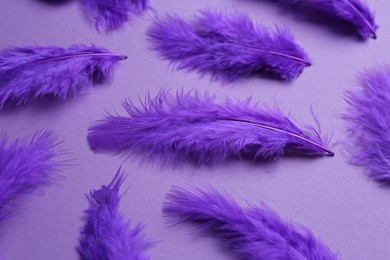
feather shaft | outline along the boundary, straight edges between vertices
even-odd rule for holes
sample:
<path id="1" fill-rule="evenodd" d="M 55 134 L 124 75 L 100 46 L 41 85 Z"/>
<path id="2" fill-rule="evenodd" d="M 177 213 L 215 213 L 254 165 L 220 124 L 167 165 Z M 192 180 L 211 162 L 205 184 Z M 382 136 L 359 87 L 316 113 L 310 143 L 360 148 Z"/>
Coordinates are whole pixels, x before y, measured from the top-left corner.
<path id="1" fill-rule="evenodd" d="M 32 63 L 37 62 L 37 63 L 42 62 L 47 62 L 59 60 L 76 58 L 83 57 L 114 57 L 119 59 L 117 60 L 126 60 L 128 56 L 124 55 L 115 54 L 105 53 L 94 53 L 88 52 L 90 53 L 83 53 L 70 55 L 66 55 L 57 57 L 50 58 L 34 61 L 30 62 Z"/>
<path id="2" fill-rule="evenodd" d="M 312 63 L 304 59 L 298 57 L 283 53 L 271 51 L 268 52 L 275 55 L 277 55 L 288 58 L 301 62 L 308 66 L 312 65 L 310 64 Z"/>
<path id="3" fill-rule="evenodd" d="M 303 129 L 291 122 L 289 118 L 276 109 L 270 109 L 264 106 L 247 101 L 238 101 L 227 100 L 221 103 L 217 102 L 215 96 L 202 95 L 197 92 L 191 93 L 178 92 L 175 96 L 163 91 L 154 98 L 148 96 L 140 109 L 130 102 L 124 104 L 128 117 L 117 115 L 108 117 L 89 128 L 88 139 L 91 149 L 96 152 L 111 152 L 118 153 L 127 152 L 137 154 L 143 153 L 152 158 L 160 158 L 165 162 L 176 162 L 182 159 L 194 159 L 200 164 L 215 163 L 233 157 L 249 157 L 253 159 L 276 159 L 285 154 L 298 154 L 310 156 L 334 156 L 333 152 L 326 148 L 326 143 L 322 139 L 319 133 L 310 127 Z"/>
<path id="4" fill-rule="evenodd" d="M 365 24 L 366 24 L 370 31 L 373 39 L 377 39 L 376 31 L 377 30 L 373 27 L 377 25 L 372 25 L 359 9 L 357 9 L 355 5 L 349 0 L 346 0 L 347 2 L 351 7 L 363 20 Z"/>
<path id="5" fill-rule="evenodd" d="M 279 52 L 260 49 L 258 48 L 249 48 L 248 46 L 248 49 L 256 51 L 265 52 L 267 52 L 273 55 L 284 57 L 290 59 L 304 63 L 307 66 L 311 66 L 311 62 L 302 58 L 295 56 Z"/>
<path id="6" fill-rule="evenodd" d="M 266 125 L 253 122 L 249 121 L 233 119 L 227 118 L 221 119 L 230 121 L 246 123 L 254 125 L 262 128 L 267 129 L 271 131 L 275 131 L 288 134 L 289 135 L 293 137 L 301 140 L 317 147 L 323 150 L 327 156 L 331 156 L 332 158 L 335 154 L 331 151 L 322 145 L 309 139 L 309 138 L 304 137 L 290 131 L 286 131 L 286 130 L 275 127 L 268 126 Z"/>
<path id="7" fill-rule="evenodd" d="M 191 222 L 197 224 L 197 232 L 210 232 L 222 241 L 225 247 L 234 251 L 241 259 L 250 260 L 264 260 L 268 259 L 279 260 L 296 260 L 301 259 L 314 260 L 334 260 L 339 257 L 334 253 L 321 241 L 314 236 L 311 231 L 304 227 L 285 221 L 278 216 L 279 215 L 263 203 L 259 206 L 250 205 L 245 208 L 240 207 L 234 200 L 229 197 L 210 187 L 204 188 L 199 188 L 185 189 L 178 187 L 173 187 L 168 194 L 163 205 L 163 213 L 168 222 L 175 225 L 184 222 Z"/>
<path id="8" fill-rule="evenodd" d="M 154 243 L 150 242 L 143 234 L 144 224 L 139 224 L 134 226 L 130 226 L 130 221 L 124 219 L 123 214 L 119 211 L 120 197 L 119 190 L 126 177 L 120 168 L 109 185 L 103 185 L 100 189 L 92 190 L 87 197 L 89 204 L 89 208 L 85 210 L 83 219 L 85 224 L 81 231 L 80 243 L 77 249 L 81 260 L 106 260 L 110 259 L 127 260 L 148 260 L 151 258 L 146 254 L 145 250 L 153 246 Z"/>

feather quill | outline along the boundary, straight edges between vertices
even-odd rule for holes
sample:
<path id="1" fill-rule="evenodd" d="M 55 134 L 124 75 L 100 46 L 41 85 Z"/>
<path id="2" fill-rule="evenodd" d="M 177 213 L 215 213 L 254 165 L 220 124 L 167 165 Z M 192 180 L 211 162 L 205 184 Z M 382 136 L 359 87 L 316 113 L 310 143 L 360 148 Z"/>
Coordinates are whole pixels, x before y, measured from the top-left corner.
<path id="1" fill-rule="evenodd" d="M 390 105 L 390 65 L 385 65 L 365 72 L 360 75 L 360 89 L 347 92 L 346 99 L 349 105 L 348 113 L 343 116 L 347 120 L 351 141 L 349 148 L 350 158 L 353 163 L 364 166 L 372 178 L 379 182 L 390 184 L 390 111 L 387 109 Z"/>
<path id="2" fill-rule="evenodd" d="M 297 6 L 300 10 L 301 8 L 307 11 L 318 11 L 328 17 L 332 17 L 336 19 L 344 21 L 352 25 L 356 31 L 357 34 L 363 39 L 367 39 L 371 37 L 375 39 L 378 37 L 376 33 L 378 26 L 375 21 L 374 13 L 364 1 L 360 0 L 276 0 L 279 2 L 284 4 L 288 6 Z"/>
<path id="3" fill-rule="evenodd" d="M 223 103 L 218 103 L 215 96 L 202 95 L 197 92 L 191 93 L 178 92 L 174 95 L 161 91 L 154 99 L 147 95 L 143 107 L 137 108 L 132 102 L 125 102 L 124 106 L 129 116 L 109 115 L 104 119 L 89 128 L 88 139 L 91 149 L 97 152 L 128 152 L 136 154 L 144 153 L 149 157 L 161 158 L 163 162 L 175 162 L 187 158 L 196 160 L 198 164 L 212 164 L 226 159 L 230 157 L 249 157 L 253 159 L 276 159 L 285 154 L 303 154 L 309 156 L 331 156 L 335 154 L 326 148 L 326 144 L 321 138 L 319 133 L 310 127 L 300 128 L 277 109 L 272 109 L 253 103 L 249 100 L 243 101 L 237 101 L 227 100 Z"/>
<path id="4" fill-rule="evenodd" d="M 137 16 L 142 14 L 149 9 L 149 0 L 82 0 L 85 6 L 87 13 L 91 18 L 95 20 L 95 28 L 99 31 L 112 31 L 122 27 L 124 23 L 128 21 L 132 16 Z"/>
<path id="5" fill-rule="evenodd" d="M 203 10 L 191 22 L 176 15 L 170 15 L 156 20 L 147 33 L 151 49 L 158 51 L 161 57 L 171 61 L 177 69 L 196 70 L 203 74 L 210 72 L 214 79 L 219 79 L 230 82 L 239 78 L 261 74 L 288 80 L 296 79 L 306 66 L 310 66 L 310 59 L 304 51 L 295 41 L 290 31 L 285 28 L 277 28 L 273 31 L 264 26 L 256 26 L 247 15 L 237 14 L 228 14 L 220 11 L 208 10 Z"/>
<path id="6" fill-rule="evenodd" d="M 263 203 L 259 206 L 250 205 L 246 208 L 242 208 L 234 201 L 230 198 L 223 195 L 213 188 L 204 189 L 196 188 L 186 190 L 175 186 L 168 194 L 163 206 L 163 213 L 170 223 L 176 224 L 187 221 L 197 224 L 197 231 L 202 232 L 211 232 L 225 244 L 223 245 L 234 251 L 241 259 L 250 260 L 301 260 L 305 259 L 310 260 L 334 260 L 339 257 L 334 253 L 322 242 L 315 237 L 309 229 L 283 220 L 272 210 Z"/>
<path id="7" fill-rule="evenodd" d="M 126 59 L 126 56 L 113 54 L 106 49 L 94 46 L 75 45 L 65 49 L 60 47 L 50 46 L 17 46 L 8 48 L 0 52 L 0 109 L 4 106 L 7 101 L 19 105 L 24 103 L 30 98 L 42 97 L 48 95 L 52 95 L 60 99 L 66 99 L 72 95 L 81 93 L 92 86 L 92 82 L 102 82 L 112 75 L 116 64 L 120 60 Z"/>
<path id="8" fill-rule="evenodd" d="M 16 213 L 16 207 L 21 198 L 25 195 L 33 193 L 41 186 L 51 184 L 58 180 L 60 176 L 58 173 L 59 169 L 62 164 L 58 159 L 59 152 L 56 150 L 60 143 L 53 131 L 47 130 L 40 130 L 33 135 L 30 141 L 26 139 L 18 139 L 10 143 L 5 135 L 0 137 L 0 222 L 12 216 Z"/>
<path id="9" fill-rule="evenodd" d="M 81 260 L 108 260 L 112 259 L 119 260 L 147 260 L 151 258 L 144 251 L 154 245 L 142 234 L 144 227 L 143 223 L 130 228 L 130 221 L 125 220 L 119 209 L 120 197 L 119 190 L 126 177 L 120 168 L 111 183 L 103 186 L 99 189 L 93 190 L 87 196 L 89 203 L 89 207 L 84 213 L 84 226 L 81 231 L 80 243 L 77 249 Z"/>

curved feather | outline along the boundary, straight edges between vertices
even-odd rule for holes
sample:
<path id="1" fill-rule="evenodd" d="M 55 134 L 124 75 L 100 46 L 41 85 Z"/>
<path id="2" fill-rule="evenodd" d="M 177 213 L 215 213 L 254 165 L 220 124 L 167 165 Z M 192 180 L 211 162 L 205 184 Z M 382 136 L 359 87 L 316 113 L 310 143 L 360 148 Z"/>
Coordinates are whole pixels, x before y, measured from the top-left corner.
<path id="1" fill-rule="evenodd" d="M 93 190 L 87 196 L 89 203 L 89 207 L 84 213 L 84 219 L 85 225 L 81 231 L 80 244 L 77 249 L 81 260 L 87 260 L 146 260 L 150 259 L 145 250 L 154 245 L 142 234 L 144 227 L 142 223 L 130 228 L 130 221 L 126 221 L 119 209 L 120 198 L 119 191 L 120 187 L 126 178 L 120 168 L 111 183 L 103 186 L 99 189 Z"/>
<path id="2" fill-rule="evenodd" d="M 59 153 L 57 149 L 60 143 L 53 131 L 47 130 L 41 130 L 34 133 L 31 140 L 23 139 L 17 139 L 13 142 L 9 142 L 5 135 L 0 137 L 0 221 L 4 220 L 15 214 L 17 205 L 21 198 L 25 195 L 34 193 L 39 187 L 53 183 L 60 177 L 58 171 L 62 163 L 58 159 Z"/>
<path id="3" fill-rule="evenodd" d="M 178 69 L 196 70 L 203 74 L 209 73 L 215 78 L 230 82 L 242 77 L 252 76 L 260 73 L 287 80 L 296 79 L 306 66 L 310 66 L 310 59 L 301 47 L 296 43 L 292 34 L 287 29 L 277 28 L 273 32 L 264 26 L 255 26 L 248 16 L 237 14 L 227 14 L 219 11 L 203 10 L 193 20 L 188 21 L 176 15 L 170 15 L 156 20 L 147 33 L 151 48 L 158 51 L 162 58 L 172 61 Z"/>
<path id="4" fill-rule="evenodd" d="M 120 60 L 126 59 L 126 56 L 113 54 L 106 49 L 94 46 L 75 45 L 66 49 L 54 46 L 18 46 L 8 48 L 0 52 L 0 110 L 7 101 L 19 105 L 24 103 L 30 98 L 42 97 L 48 95 L 52 95 L 60 99 L 66 99 L 70 96 L 81 93 L 92 86 L 93 81 L 102 82 L 112 75 L 116 64 Z"/>
<path id="5" fill-rule="evenodd" d="M 95 20 L 95 26 L 98 31 L 111 31 L 120 28 L 123 24 L 129 20 L 131 16 L 136 16 L 144 13 L 149 7 L 149 0 L 83 0 L 86 10 L 88 14 L 91 18 Z"/>
<path id="6" fill-rule="evenodd" d="M 198 231 L 203 232 L 207 231 L 212 233 L 223 242 L 224 246 L 234 251 L 241 259 L 248 260 L 301 260 L 305 259 L 310 260 L 334 260 L 339 257 L 334 253 L 322 242 L 315 237 L 310 230 L 301 226 L 283 220 L 273 211 L 263 203 L 259 206 L 250 205 L 248 208 L 242 208 L 238 205 L 230 198 L 223 195 L 213 188 L 203 189 L 198 188 L 186 189 L 174 186 L 168 194 L 163 206 L 163 213 L 170 223 L 176 224 L 187 221 L 195 223 Z"/>
<path id="7" fill-rule="evenodd" d="M 343 117 L 347 120 L 348 126 L 348 130 L 351 135 L 351 142 L 349 146 L 350 157 L 352 162 L 364 166 L 372 178 L 377 181 L 390 184 L 390 111 L 387 109 L 390 105 L 390 65 L 385 65 L 365 72 L 359 77 L 360 87 L 358 90 L 348 92 L 346 98 L 349 105 L 348 113 Z"/>
<path id="8" fill-rule="evenodd" d="M 89 128 L 88 139 L 91 149 L 97 152 L 129 152 L 137 154 L 143 153 L 150 157 L 161 158 L 163 162 L 174 162 L 187 158 L 195 159 L 200 164 L 215 163 L 231 157 L 238 157 L 249 156 L 253 158 L 275 159 L 285 154 L 301 154 L 312 156 L 335 155 L 326 148 L 326 144 L 315 130 L 311 128 L 301 128 L 296 125 L 286 116 L 276 109 L 270 109 L 263 106 L 246 101 L 237 101 L 227 100 L 222 104 L 217 103 L 215 96 L 203 95 L 196 93 L 177 93 L 176 96 L 162 91 L 153 99 L 148 96 L 140 109 L 130 102 L 125 103 L 125 108 L 129 116 L 111 115 Z"/>
<path id="9" fill-rule="evenodd" d="M 375 39 L 377 38 L 376 32 L 378 27 L 375 21 L 374 13 L 373 12 L 364 1 L 360 0 L 280 0 L 278 1 L 290 5 L 294 5 L 299 4 L 303 6 L 307 10 L 317 10 L 330 17 L 334 17 L 340 20 L 345 21 L 353 25 L 357 32 L 363 39 L 367 39 L 371 37 Z"/>

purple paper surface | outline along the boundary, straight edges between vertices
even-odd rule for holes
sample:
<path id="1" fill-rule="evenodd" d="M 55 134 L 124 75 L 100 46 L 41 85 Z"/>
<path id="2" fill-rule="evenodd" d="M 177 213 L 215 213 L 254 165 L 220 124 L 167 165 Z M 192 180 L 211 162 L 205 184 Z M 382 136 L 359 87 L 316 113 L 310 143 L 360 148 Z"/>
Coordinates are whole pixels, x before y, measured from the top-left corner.
<path id="1" fill-rule="evenodd" d="M 120 64 L 111 82 L 96 86 L 88 94 L 63 101 L 47 99 L 32 102 L 17 108 L 7 108 L 0 111 L 0 131 L 6 132 L 10 138 L 25 136 L 42 127 L 54 129 L 65 141 L 63 146 L 72 152 L 70 156 L 76 159 L 76 166 L 66 168 L 63 173 L 67 178 L 61 185 L 48 188 L 46 195 L 27 198 L 19 215 L 0 224 L 0 253 L 7 259 L 17 260 L 34 259 L 77 259 L 76 247 L 78 242 L 82 213 L 87 206 L 84 193 L 109 182 L 122 162 L 129 176 L 123 186 L 131 186 L 122 199 L 121 208 L 124 215 L 136 222 L 145 222 L 145 232 L 150 238 L 161 242 L 149 251 L 152 258 L 158 260 L 185 259 L 190 260 L 203 259 L 234 259 L 233 255 L 223 249 L 215 239 L 207 237 L 193 238 L 191 225 L 167 226 L 162 218 L 161 207 L 165 196 L 171 185 L 179 186 L 208 184 L 227 192 L 239 202 L 254 202 L 263 200 L 281 216 L 308 227 L 331 248 L 339 251 L 343 259 L 388 259 L 390 255 L 390 188 L 380 186 L 367 178 L 363 168 L 349 165 L 341 143 L 347 141 L 344 122 L 339 115 L 345 112 L 344 92 L 356 86 L 356 76 L 363 69 L 388 61 L 390 36 L 390 2 L 383 0 L 372 0 L 368 2 L 375 11 L 379 27 L 377 40 L 361 41 L 352 34 L 343 33 L 318 21 L 309 21 L 283 10 L 271 1 L 251 0 L 180 1 L 176 0 L 152 1 L 151 5 L 158 13 L 175 12 L 190 18 L 197 10 L 208 6 L 247 13 L 255 22 L 271 25 L 289 25 L 297 40 L 313 59 L 313 66 L 306 69 L 298 79 L 290 83 L 260 78 L 243 79 L 227 85 L 211 81 L 209 75 L 200 78 L 197 72 L 171 71 L 167 62 L 158 58 L 157 53 L 148 50 L 145 33 L 155 14 L 150 13 L 125 25 L 123 29 L 109 34 L 97 33 L 87 18 L 79 1 L 66 1 L 0 0 L 0 48 L 22 44 L 56 45 L 66 47 L 76 43 L 89 44 L 93 43 L 130 57 Z M 272 165 L 252 164 L 247 161 L 229 161 L 210 167 L 197 168 L 190 163 L 184 163 L 174 169 L 170 167 L 159 168 L 140 158 L 94 154 L 89 149 L 86 138 L 87 129 L 91 123 L 102 118 L 105 111 L 114 112 L 114 107 L 120 109 L 122 101 L 128 97 L 136 102 L 149 90 L 153 97 L 162 87 L 172 90 L 197 88 L 200 92 L 208 91 L 221 97 L 252 98 L 272 105 L 276 103 L 300 122 L 314 124 L 310 109 L 311 104 L 320 122 L 324 133 L 333 134 L 331 149 L 336 152 L 335 157 L 314 159 L 286 158 Z"/>

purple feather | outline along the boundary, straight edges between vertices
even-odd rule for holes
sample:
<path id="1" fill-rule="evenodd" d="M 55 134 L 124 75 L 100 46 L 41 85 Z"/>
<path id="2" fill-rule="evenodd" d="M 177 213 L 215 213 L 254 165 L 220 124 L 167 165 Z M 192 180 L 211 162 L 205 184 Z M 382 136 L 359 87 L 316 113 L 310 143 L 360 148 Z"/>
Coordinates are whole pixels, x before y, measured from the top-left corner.
<path id="1" fill-rule="evenodd" d="M 41 186 L 51 184 L 60 178 L 58 171 L 61 164 L 57 157 L 59 153 L 57 149 L 59 142 L 54 132 L 47 130 L 46 131 L 40 130 L 33 135 L 30 141 L 23 139 L 18 139 L 13 142 L 9 142 L 5 135 L 0 138 L 0 222 L 14 215 L 16 211 L 16 207 L 21 197 L 25 195 L 33 193 Z"/>
<path id="2" fill-rule="evenodd" d="M 379 182 L 390 184 L 390 112 L 388 108 L 390 105 L 390 65 L 386 65 L 372 70 L 367 71 L 360 76 L 360 89 L 355 91 L 348 92 L 346 99 L 350 106 L 348 112 L 344 117 L 348 123 L 348 128 L 352 142 L 349 146 L 349 150 L 352 162 L 364 166 L 372 178 Z"/>
<path id="3" fill-rule="evenodd" d="M 95 26 L 98 31 L 110 31 L 115 30 L 121 27 L 124 23 L 128 21 L 131 16 L 137 16 L 142 14 L 149 9 L 149 0 L 82 0 L 85 6 L 87 12 L 90 17 L 95 20 Z"/>
<path id="4" fill-rule="evenodd" d="M 111 115 L 89 128 L 88 141 L 93 151 L 100 152 L 128 152 L 136 154 L 144 153 L 149 157 L 161 158 L 163 162 L 174 162 L 187 158 L 195 159 L 200 164 L 211 164 L 232 157 L 249 157 L 253 159 L 275 159 L 285 154 L 303 154 L 309 156 L 331 156 L 335 154 L 326 148 L 326 144 L 312 127 L 302 129 L 295 124 L 286 116 L 279 111 L 246 101 L 237 101 L 227 100 L 223 103 L 217 103 L 215 96 L 178 92 L 175 96 L 162 91 L 153 99 L 147 96 L 142 108 L 138 108 L 130 102 L 124 104 L 129 116 Z"/>
<path id="5" fill-rule="evenodd" d="M 8 48 L 0 52 L 0 108 L 4 106 L 7 101 L 19 105 L 24 103 L 30 98 L 42 97 L 48 95 L 52 95 L 60 99 L 67 99 L 69 96 L 80 93 L 91 87 L 93 82 L 102 82 L 112 75 L 115 66 L 119 60 L 127 59 L 127 56 L 113 54 L 106 49 L 94 46 L 75 45 L 65 49 L 60 47 L 50 46 L 20 46 Z"/>
<path id="6" fill-rule="evenodd" d="M 242 77 L 252 76 L 256 74 L 261 74 L 288 80 L 296 79 L 306 66 L 310 65 L 310 59 L 301 47 L 296 43 L 292 34 L 286 29 L 277 28 L 274 32 L 263 26 L 255 26 L 248 16 L 237 14 L 228 14 L 218 11 L 204 10 L 192 20 L 188 21 L 176 15 L 168 15 L 164 18 L 157 19 L 147 33 L 152 49 L 156 50 L 165 59 L 169 60 L 179 69 L 196 70 L 203 74 L 210 72 L 214 79 L 220 79 L 230 82 Z"/>
<path id="7" fill-rule="evenodd" d="M 277 0 L 280 2 L 285 4 L 289 6 L 300 6 L 297 8 L 307 11 L 313 10 L 314 11 L 318 11 L 328 17 L 333 17 L 339 20 L 342 20 L 350 24 L 354 27 L 356 31 L 362 39 L 367 39 L 371 37 L 375 39 L 377 38 L 376 31 L 378 27 L 375 21 L 374 14 L 367 5 L 366 3 L 360 0 Z"/>
<path id="8" fill-rule="evenodd" d="M 144 251 L 154 244 L 147 240 L 142 233 L 144 228 L 142 223 L 130 228 L 130 221 L 125 220 L 122 214 L 119 210 L 120 196 L 119 191 L 120 187 L 126 178 L 120 168 L 111 183 L 103 186 L 97 190 L 93 190 L 87 196 L 89 203 L 89 207 L 84 213 L 84 219 L 85 225 L 81 231 L 80 244 L 77 249 L 81 260 L 108 260 L 112 259 L 119 260 L 147 260 L 151 258 Z"/>
<path id="9" fill-rule="evenodd" d="M 334 260 L 339 257 L 334 253 L 322 242 L 315 237 L 311 231 L 301 226 L 283 220 L 273 211 L 263 203 L 259 206 L 250 205 L 246 208 L 242 208 L 236 204 L 233 200 L 214 189 L 210 188 L 206 190 L 197 188 L 186 190 L 175 186 L 167 195 L 167 200 L 164 204 L 163 208 L 163 212 L 170 222 L 174 224 L 189 221 L 198 225 L 197 230 L 201 232 L 210 232 L 223 241 L 225 247 L 234 251 L 242 260 L 301 260 L 305 259 L 310 260 Z"/>

